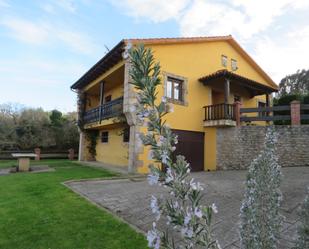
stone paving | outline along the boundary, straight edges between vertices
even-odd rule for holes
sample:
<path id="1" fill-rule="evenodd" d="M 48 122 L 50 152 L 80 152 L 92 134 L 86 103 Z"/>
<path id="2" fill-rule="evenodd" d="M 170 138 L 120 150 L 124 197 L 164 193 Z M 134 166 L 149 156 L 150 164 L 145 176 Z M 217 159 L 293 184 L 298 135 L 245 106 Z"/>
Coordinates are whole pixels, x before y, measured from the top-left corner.
<path id="1" fill-rule="evenodd" d="M 154 219 L 149 206 L 151 195 L 155 195 L 166 194 L 164 188 L 149 186 L 146 178 L 130 178 L 130 179 L 74 181 L 65 183 L 68 187 L 95 203 L 107 209 L 127 222 L 142 231 L 147 233 Z M 201 172 L 192 174 L 194 178 L 203 183 L 205 187 L 205 196 L 203 201 L 206 203 L 216 203 L 219 211 L 214 220 L 214 232 L 221 244 L 222 248 L 239 248 L 238 224 L 239 220 L 239 210 L 243 194 L 246 171 L 218 171 L 216 172 Z M 295 236 L 298 217 L 297 212 L 300 202 L 304 199 L 306 186 L 309 186 L 309 167 L 298 167 L 296 168 L 283 168 L 284 178 L 281 189 L 283 193 L 284 199 L 281 212 L 286 218 L 282 230 L 279 248 L 291 248 Z M 165 224 L 159 224 L 161 227 Z"/>

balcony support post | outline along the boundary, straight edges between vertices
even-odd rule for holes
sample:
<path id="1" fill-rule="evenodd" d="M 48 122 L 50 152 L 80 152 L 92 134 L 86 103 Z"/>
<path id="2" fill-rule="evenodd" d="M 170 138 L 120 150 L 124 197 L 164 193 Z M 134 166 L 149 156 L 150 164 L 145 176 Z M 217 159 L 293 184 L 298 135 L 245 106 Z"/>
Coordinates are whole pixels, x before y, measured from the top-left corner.
<path id="1" fill-rule="evenodd" d="M 230 81 L 227 77 L 225 80 L 224 89 L 224 103 L 227 104 L 229 103 L 230 87 Z"/>
<path id="2" fill-rule="evenodd" d="M 230 87 L 230 80 L 227 78 L 225 78 L 224 91 L 224 105 L 225 103 L 224 108 L 224 119 L 227 119 L 228 117 L 228 109 L 226 105 L 229 103 Z"/>
<path id="3" fill-rule="evenodd" d="M 101 124 L 102 118 L 102 109 L 104 97 L 104 82 L 103 80 L 100 84 L 100 100 L 99 115 L 99 121 Z"/>

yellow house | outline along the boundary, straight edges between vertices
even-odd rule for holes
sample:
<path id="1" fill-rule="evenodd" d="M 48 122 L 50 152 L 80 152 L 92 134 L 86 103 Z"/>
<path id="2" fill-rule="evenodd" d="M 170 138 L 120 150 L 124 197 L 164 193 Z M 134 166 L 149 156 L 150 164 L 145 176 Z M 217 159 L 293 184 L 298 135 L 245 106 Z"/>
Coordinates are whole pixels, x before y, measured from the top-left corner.
<path id="1" fill-rule="evenodd" d="M 80 97 L 79 112 L 83 127 L 81 131 L 79 160 L 94 160 L 117 167 L 127 167 L 129 172 L 147 173 L 149 164 L 148 149 L 144 148 L 139 138 L 140 133 L 145 132 L 146 128 L 136 121 L 135 112 L 136 94 L 129 77 L 130 63 L 127 53 L 128 47 L 141 43 L 152 49 L 156 60 L 160 62 L 162 73 L 162 85 L 158 89 L 159 97 L 165 96 L 169 102 L 173 103 L 174 112 L 167 115 L 166 121 L 178 136 L 179 143 L 175 153 L 184 154 L 191 165 L 193 171 L 216 170 L 216 127 L 227 127 L 236 126 L 233 102 L 238 101 L 245 107 L 269 106 L 270 93 L 277 91 L 277 86 L 273 81 L 241 47 L 232 36 L 213 37 L 174 38 L 152 39 L 126 39 L 121 41 L 75 83 L 70 87 L 78 92 Z M 89 143 L 86 133 L 93 130 L 97 130 L 96 157 L 92 158 L 88 151 Z"/>

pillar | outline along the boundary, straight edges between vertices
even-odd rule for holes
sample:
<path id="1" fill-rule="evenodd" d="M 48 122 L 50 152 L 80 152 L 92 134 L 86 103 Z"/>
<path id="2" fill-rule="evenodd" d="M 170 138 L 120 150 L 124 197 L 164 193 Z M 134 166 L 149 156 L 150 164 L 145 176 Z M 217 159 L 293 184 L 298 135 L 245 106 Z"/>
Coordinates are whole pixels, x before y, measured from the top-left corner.
<path id="1" fill-rule="evenodd" d="M 34 151 L 36 155 L 35 160 L 35 161 L 39 161 L 41 157 L 41 149 L 39 148 L 35 148 Z"/>
<path id="2" fill-rule="evenodd" d="M 240 115 L 241 102 L 237 101 L 234 103 L 234 113 L 236 124 L 237 126 L 241 126 L 241 120 L 240 122 L 241 113 Z"/>
<path id="3" fill-rule="evenodd" d="M 291 121 L 291 125 L 299 125 L 301 124 L 300 109 L 300 101 L 295 100 L 291 102 L 290 105 Z"/>
<path id="4" fill-rule="evenodd" d="M 80 132 L 79 146 L 78 159 L 79 161 L 83 161 L 84 159 L 84 153 L 85 139 L 84 135 L 85 136 L 83 132 L 81 130 Z"/>
<path id="5" fill-rule="evenodd" d="M 74 149 L 72 148 L 68 150 L 68 159 L 70 160 L 74 160 Z"/>

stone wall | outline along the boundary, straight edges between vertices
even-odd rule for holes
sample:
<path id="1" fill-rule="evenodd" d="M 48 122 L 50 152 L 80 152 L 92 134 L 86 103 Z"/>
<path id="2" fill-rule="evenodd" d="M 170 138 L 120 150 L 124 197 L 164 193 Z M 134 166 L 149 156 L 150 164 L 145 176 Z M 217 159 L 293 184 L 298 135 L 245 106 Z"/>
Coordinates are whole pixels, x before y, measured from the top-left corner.
<path id="1" fill-rule="evenodd" d="M 244 169 L 248 167 L 253 159 L 259 154 L 263 147 L 264 140 L 267 127 L 261 126 L 241 126 L 243 127 L 223 128 L 217 128 L 217 169 L 221 170 L 230 169 Z M 300 126 L 275 126 L 275 129 L 278 135 L 277 151 L 280 165 L 283 167 L 292 166 L 309 166 L 309 125 L 304 125 Z"/>

